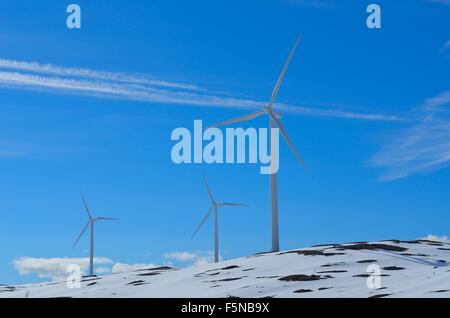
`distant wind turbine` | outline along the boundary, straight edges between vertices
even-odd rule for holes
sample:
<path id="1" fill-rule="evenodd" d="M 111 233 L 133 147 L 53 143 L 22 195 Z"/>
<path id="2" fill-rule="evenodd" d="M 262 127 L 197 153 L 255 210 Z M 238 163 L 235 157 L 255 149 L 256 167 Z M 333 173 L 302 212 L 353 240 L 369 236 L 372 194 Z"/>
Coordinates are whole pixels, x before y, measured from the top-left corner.
<path id="1" fill-rule="evenodd" d="M 203 218 L 200 224 L 192 235 L 191 240 L 195 236 L 201 227 L 209 217 L 214 208 L 214 260 L 216 264 L 219 260 L 219 252 L 218 229 L 218 209 L 225 206 L 249 206 L 245 204 L 233 203 L 227 203 L 229 202 L 220 203 L 215 201 L 209 186 L 205 177 L 203 176 L 204 183 L 212 204 L 211 206 Z"/>
<path id="2" fill-rule="evenodd" d="M 74 248 L 78 242 L 87 229 L 89 225 L 91 226 L 90 243 L 90 259 L 89 270 L 90 276 L 94 276 L 94 225 L 96 221 L 105 220 L 119 220 L 115 218 L 105 217 L 92 217 L 83 193 L 81 191 L 81 195 L 84 207 L 86 212 L 88 216 L 88 221 L 82 230 L 79 236 L 73 245 Z"/>
<path id="3" fill-rule="evenodd" d="M 274 143 L 272 141 L 274 137 L 272 133 L 272 128 L 278 127 L 281 134 L 292 151 L 299 161 L 303 164 L 303 161 L 296 149 L 281 121 L 281 115 L 272 109 L 279 91 L 282 81 L 290 62 L 301 39 L 300 35 L 296 41 L 287 58 L 272 93 L 270 100 L 266 106 L 260 111 L 222 122 L 212 126 L 217 127 L 235 123 L 249 121 L 263 115 L 268 115 L 269 119 L 270 135 L 269 139 L 271 151 L 271 164 L 274 166 L 279 166 L 272 163 L 276 160 Z M 272 252 L 279 252 L 279 235 L 278 212 L 278 174 L 276 172 L 270 174 L 270 197 L 272 229 Z"/>

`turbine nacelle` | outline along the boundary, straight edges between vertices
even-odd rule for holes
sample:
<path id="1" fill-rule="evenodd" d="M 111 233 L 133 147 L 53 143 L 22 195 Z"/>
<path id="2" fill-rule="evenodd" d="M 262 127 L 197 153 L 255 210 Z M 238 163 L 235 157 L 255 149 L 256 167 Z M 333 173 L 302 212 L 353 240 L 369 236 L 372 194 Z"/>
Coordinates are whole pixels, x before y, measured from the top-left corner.
<path id="1" fill-rule="evenodd" d="M 95 221 L 94 222 L 96 221 L 103 220 L 119 220 L 118 218 L 102 217 L 95 217 L 91 219 L 93 220 L 91 221 Z"/>
<path id="2" fill-rule="evenodd" d="M 263 112 L 268 114 L 268 115 L 272 114 L 274 116 L 279 119 L 281 119 L 282 116 L 281 113 L 280 113 L 276 111 L 272 109 L 274 108 L 267 106 L 266 105 L 263 109 Z"/>

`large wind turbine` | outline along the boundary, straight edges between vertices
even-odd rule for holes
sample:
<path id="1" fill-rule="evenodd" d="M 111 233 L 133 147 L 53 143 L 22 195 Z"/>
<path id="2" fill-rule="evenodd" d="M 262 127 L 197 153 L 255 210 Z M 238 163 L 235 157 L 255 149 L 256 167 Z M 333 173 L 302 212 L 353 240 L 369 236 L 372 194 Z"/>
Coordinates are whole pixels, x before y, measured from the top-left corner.
<path id="1" fill-rule="evenodd" d="M 208 218 L 214 209 L 214 260 L 216 264 L 219 260 L 219 252 L 218 229 L 218 209 L 225 206 L 248 206 L 248 205 L 236 203 L 226 203 L 228 202 L 220 203 L 215 201 L 209 186 L 205 177 L 203 175 L 203 179 L 212 204 L 202 220 L 200 224 L 192 235 L 191 240 L 195 236 L 201 227 L 205 222 Z"/>
<path id="2" fill-rule="evenodd" d="M 277 127 L 288 145 L 294 154 L 301 163 L 304 162 L 297 151 L 281 121 L 281 115 L 274 111 L 273 107 L 281 85 L 284 76 L 296 49 L 301 39 L 300 35 L 296 41 L 287 58 L 272 93 L 270 100 L 266 106 L 260 111 L 236 118 L 222 122 L 212 126 L 217 127 L 235 123 L 249 121 L 263 115 L 268 115 L 269 119 L 270 135 L 269 139 L 271 152 L 271 165 L 277 168 L 278 164 L 273 164 L 276 159 L 276 157 L 274 153 L 276 148 L 273 142 L 274 135 L 272 133 L 272 128 Z M 278 212 L 278 178 L 277 171 L 273 171 L 270 175 L 270 200 L 271 210 L 272 232 L 272 252 L 279 252 L 279 235 Z"/>
<path id="3" fill-rule="evenodd" d="M 75 242 L 73 246 L 74 248 L 90 224 L 91 229 L 90 238 L 90 263 L 89 270 L 90 276 L 94 276 L 94 268 L 93 264 L 94 260 L 94 225 L 96 221 L 103 220 L 119 220 L 115 218 L 105 217 L 92 217 L 83 193 L 81 193 L 81 195 L 84 207 L 86 212 L 88 216 L 88 221 L 82 230 L 79 236 Z"/>

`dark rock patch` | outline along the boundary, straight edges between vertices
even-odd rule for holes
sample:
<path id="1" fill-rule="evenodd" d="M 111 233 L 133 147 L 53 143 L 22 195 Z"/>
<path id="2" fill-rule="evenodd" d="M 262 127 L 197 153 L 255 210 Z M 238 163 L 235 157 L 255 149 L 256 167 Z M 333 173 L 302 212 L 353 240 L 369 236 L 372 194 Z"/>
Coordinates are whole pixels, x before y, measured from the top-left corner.
<path id="1" fill-rule="evenodd" d="M 334 287 L 322 287 L 318 288 L 319 291 L 328 290 L 326 289 L 331 289 Z"/>
<path id="2" fill-rule="evenodd" d="M 161 273 L 157 272 L 148 272 L 150 273 L 146 273 L 138 274 L 138 276 L 151 276 L 158 275 Z"/>
<path id="3" fill-rule="evenodd" d="M 349 271 L 345 270 L 328 270 L 326 271 L 320 271 L 316 273 L 344 273 Z"/>
<path id="4" fill-rule="evenodd" d="M 264 279 L 271 278 L 277 278 L 281 276 L 258 276 L 255 278 L 259 279 L 263 279 L 266 278 Z"/>
<path id="5" fill-rule="evenodd" d="M 435 246 L 444 246 L 444 244 L 439 242 L 431 241 L 423 241 L 427 243 L 424 244 Z"/>
<path id="6" fill-rule="evenodd" d="M 356 275 L 351 276 L 353 277 L 357 277 L 366 278 L 372 275 L 373 274 L 358 274 Z M 378 276 L 383 277 L 387 277 L 391 275 L 386 274 L 382 274 Z"/>
<path id="7" fill-rule="evenodd" d="M 446 248 L 440 247 L 436 249 L 441 250 L 450 251 L 450 248 Z"/>
<path id="8" fill-rule="evenodd" d="M 278 279 L 281 281 L 288 281 L 286 282 L 295 281 L 309 281 L 320 280 L 322 276 L 318 275 L 311 275 L 297 274 L 295 275 L 291 275 L 280 278 Z"/>
<path id="9" fill-rule="evenodd" d="M 377 262 L 377 260 L 369 259 L 367 260 L 362 260 L 356 262 L 358 263 L 373 263 Z"/>
<path id="10" fill-rule="evenodd" d="M 235 265 L 231 265 L 226 267 L 221 268 L 221 270 L 227 270 L 232 269 L 239 268 L 239 266 Z"/>
<path id="11" fill-rule="evenodd" d="M 170 270 L 174 268 L 166 266 L 161 266 L 159 267 L 150 268 L 146 268 L 135 270 L 138 271 L 148 271 L 165 270 Z"/>
<path id="12" fill-rule="evenodd" d="M 0 290 L 0 292 L 12 292 L 16 290 L 17 289 L 13 286 L 10 286 L 2 285 L 2 289 L 4 290 Z"/>
<path id="13" fill-rule="evenodd" d="M 325 252 L 321 250 L 294 250 L 286 252 L 278 254 L 280 255 L 287 254 L 291 254 L 293 253 L 301 255 L 310 256 L 330 256 L 341 255 L 345 255 L 345 253 L 335 252 Z"/>
<path id="14" fill-rule="evenodd" d="M 408 256 L 412 256 L 423 257 L 427 257 L 430 256 L 425 254 L 419 253 L 415 254 L 409 253 L 402 253 L 399 255 Z"/>
<path id="15" fill-rule="evenodd" d="M 300 290 L 295 290 L 294 293 L 304 293 L 313 292 L 313 290 L 309 289 L 298 289 Z"/>
<path id="16" fill-rule="evenodd" d="M 213 282 L 226 282 L 238 280 L 242 279 L 242 278 L 246 277 L 245 275 L 244 277 L 240 277 L 228 278 L 218 280 L 210 281 Z"/>
<path id="17" fill-rule="evenodd" d="M 86 276 L 86 278 L 81 280 L 81 282 L 97 281 L 97 280 L 101 279 L 100 277 L 88 276 Z M 56 284 L 58 284 L 57 282 Z M 50 285 L 49 283 L 48 285 Z"/>
<path id="18" fill-rule="evenodd" d="M 397 270 L 403 270 L 406 268 L 394 266 L 388 266 L 386 267 L 381 268 L 384 270 L 390 270 L 388 271 Z"/>
<path id="19" fill-rule="evenodd" d="M 393 251 L 402 252 L 408 250 L 407 248 L 402 247 L 393 245 L 376 243 L 355 243 L 357 244 L 349 245 L 342 245 L 336 248 L 338 250 L 382 250 Z"/>
<path id="20" fill-rule="evenodd" d="M 251 271 L 256 269 L 254 268 L 248 268 L 246 269 L 241 270 L 243 271 Z"/>
<path id="21" fill-rule="evenodd" d="M 215 271 L 226 270 L 238 268 L 240 267 L 236 265 L 231 265 L 226 267 L 220 268 L 211 269 L 206 271 L 204 272 L 206 273 Z M 200 274 L 202 274 L 201 272 Z"/>
<path id="22" fill-rule="evenodd" d="M 374 295 L 367 297 L 370 298 L 381 298 L 386 297 L 392 294 L 376 294 L 378 295 Z"/>
<path id="23" fill-rule="evenodd" d="M 344 262 L 339 262 L 337 263 L 330 263 L 319 266 L 322 267 L 326 267 L 339 266 L 346 265 L 346 263 Z"/>
<path id="24" fill-rule="evenodd" d="M 445 290 L 438 290 L 432 292 L 437 293 L 449 292 L 450 290 L 449 290 L 443 289 Z"/>
<path id="25" fill-rule="evenodd" d="M 392 239 L 390 240 L 384 240 L 381 242 L 392 242 L 398 244 L 402 243 L 413 244 L 420 244 L 421 242 L 421 240 L 402 240 Z"/>
<path id="26" fill-rule="evenodd" d="M 97 284 L 99 282 L 93 281 L 95 282 L 88 283 L 87 286 L 92 286 Z"/>
<path id="27" fill-rule="evenodd" d="M 141 280 L 137 280 L 133 281 L 127 284 L 128 285 L 132 285 L 137 286 L 145 284 L 147 284 L 145 281 Z"/>
<path id="28" fill-rule="evenodd" d="M 398 240 L 392 239 L 394 240 L 385 240 L 381 242 L 393 242 L 399 244 L 399 243 L 416 244 L 425 244 L 438 246 L 442 246 L 444 243 L 442 242 L 424 239 L 412 240 Z"/>

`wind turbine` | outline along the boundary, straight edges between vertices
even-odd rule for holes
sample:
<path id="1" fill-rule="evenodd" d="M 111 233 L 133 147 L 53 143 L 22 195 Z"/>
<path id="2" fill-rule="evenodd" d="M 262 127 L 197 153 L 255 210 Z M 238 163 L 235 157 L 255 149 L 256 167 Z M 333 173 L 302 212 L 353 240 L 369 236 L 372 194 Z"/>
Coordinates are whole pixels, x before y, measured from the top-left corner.
<path id="1" fill-rule="evenodd" d="M 275 151 L 275 147 L 273 142 L 274 134 L 272 134 L 272 128 L 277 127 L 291 150 L 300 162 L 303 163 L 303 161 L 296 149 L 281 121 L 281 115 L 277 112 L 274 111 L 273 106 L 277 97 L 281 84 L 290 62 L 301 39 L 301 34 L 297 39 L 287 58 L 272 92 L 270 100 L 266 106 L 260 111 L 222 122 L 212 126 L 217 127 L 235 123 L 244 122 L 254 119 L 263 115 L 268 115 L 269 119 L 270 135 L 269 139 L 271 151 L 271 165 L 276 166 L 279 165 L 272 163 L 276 160 Z M 271 210 L 272 232 L 272 252 L 279 252 L 279 235 L 278 212 L 278 178 L 277 171 L 270 173 L 270 200 Z"/>
<path id="2" fill-rule="evenodd" d="M 203 218 L 200 224 L 192 235 L 191 239 L 193 239 L 201 227 L 205 222 L 208 218 L 214 209 L 214 260 L 216 264 L 219 260 L 219 252 L 218 229 L 218 209 L 225 206 L 248 206 L 248 205 L 236 203 L 227 203 L 229 202 L 220 203 L 215 201 L 209 186 L 205 177 L 203 175 L 203 180 L 207 191 L 209 195 L 212 204 L 211 206 Z"/>
<path id="3" fill-rule="evenodd" d="M 83 193 L 81 191 L 81 195 L 84 207 L 86 212 L 88 216 L 88 221 L 82 230 L 80 234 L 77 239 L 73 245 L 74 248 L 78 242 L 89 226 L 90 225 L 91 232 L 90 235 L 90 259 L 89 270 L 90 276 L 94 276 L 94 269 L 93 265 L 94 257 L 94 225 L 96 221 L 105 220 L 119 220 L 115 218 L 105 217 L 92 217 L 88 206 Z"/>

